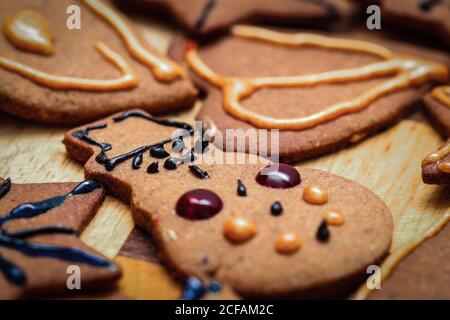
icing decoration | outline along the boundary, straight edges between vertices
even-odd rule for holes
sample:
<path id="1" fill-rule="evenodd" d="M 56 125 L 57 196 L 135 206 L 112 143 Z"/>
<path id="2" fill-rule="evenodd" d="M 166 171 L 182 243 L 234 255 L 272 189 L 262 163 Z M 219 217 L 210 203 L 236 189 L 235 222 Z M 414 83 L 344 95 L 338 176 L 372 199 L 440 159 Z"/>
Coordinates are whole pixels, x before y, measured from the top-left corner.
<path id="1" fill-rule="evenodd" d="M 225 237 L 229 240 L 235 243 L 240 243 L 245 242 L 249 240 L 254 237 L 257 233 L 257 229 L 255 224 L 249 220 L 245 218 L 241 217 L 234 217 L 226 220 L 224 224 L 223 231 Z"/>
<path id="2" fill-rule="evenodd" d="M 153 174 L 158 172 L 159 171 L 158 166 L 158 161 L 155 161 L 151 163 L 147 168 L 147 173 Z"/>
<path id="3" fill-rule="evenodd" d="M 191 220 L 203 220 L 211 218 L 217 214 L 222 209 L 223 205 L 222 201 L 217 194 L 211 191 L 204 189 L 194 189 L 183 194 L 178 200 L 176 204 L 176 213 L 180 216 L 186 219 Z"/>
<path id="4" fill-rule="evenodd" d="M 105 166 L 105 169 L 109 171 L 113 170 L 117 165 L 129 159 L 134 158 L 155 147 L 162 146 L 168 143 L 172 142 L 172 138 L 168 138 L 162 141 L 142 146 L 129 152 L 110 158 L 107 157 L 106 152 L 111 150 L 112 148 L 111 144 L 99 142 L 90 136 L 89 137 L 89 132 L 95 130 L 100 130 L 106 128 L 108 124 L 98 124 L 100 125 L 91 126 L 81 130 L 75 131 L 71 135 L 92 145 L 98 146 L 101 150 L 96 159 L 97 162 Z M 183 129 L 185 135 L 194 135 L 194 128 L 188 124 L 176 121 L 156 118 L 156 117 L 136 111 L 127 111 L 113 118 L 114 123 L 120 122 L 132 117 L 137 117 L 165 126 Z M 185 163 L 189 160 L 196 157 L 196 153 L 199 148 L 203 152 L 209 142 L 201 140 L 202 145 L 201 148 L 196 144 L 197 145 L 184 156 L 181 158 L 174 161 L 174 167 L 169 169 L 175 169 L 179 163 Z M 165 162 L 164 167 L 168 169 Z"/>
<path id="5" fill-rule="evenodd" d="M 278 201 L 276 201 L 271 207 L 271 214 L 274 216 L 278 216 L 282 214 L 283 210 L 281 203 Z"/>
<path id="6" fill-rule="evenodd" d="M 206 290 L 202 283 L 198 278 L 194 277 L 189 277 L 186 281 L 182 296 L 182 299 L 187 300 L 193 300 L 200 299 L 206 292 Z"/>
<path id="7" fill-rule="evenodd" d="M 212 281 L 208 286 L 203 285 L 203 284 L 198 278 L 194 277 L 189 277 L 186 281 L 183 291 L 182 295 L 182 299 L 187 300 L 197 300 L 202 298 L 205 294 L 209 292 L 214 294 L 218 293 L 222 290 L 222 286 L 220 282 L 216 281 Z"/>
<path id="8" fill-rule="evenodd" d="M 0 216 L 0 246 L 14 250 L 31 257 L 44 257 L 60 259 L 66 261 L 84 263 L 94 266 L 103 267 L 113 269 L 118 267 L 110 263 L 102 257 L 89 253 L 77 248 L 63 247 L 54 245 L 40 244 L 31 242 L 24 240 L 28 237 L 45 234 L 63 234 L 76 235 L 75 231 L 69 228 L 61 226 L 46 226 L 38 228 L 31 228 L 12 233 L 5 230 L 4 225 L 9 221 L 17 219 L 29 219 L 46 213 L 50 210 L 59 206 L 63 205 L 65 201 L 74 196 L 88 193 L 102 187 L 91 180 L 86 180 L 78 185 L 70 192 L 64 195 L 58 196 L 38 202 L 22 204 L 16 207 L 6 214 Z M 25 273 L 17 266 L 0 255 L 0 270 L 6 277 L 8 281 L 16 285 L 21 286 L 25 285 L 27 281 Z"/>
<path id="9" fill-rule="evenodd" d="M 150 52 L 142 46 L 139 40 L 127 23 L 119 14 L 101 1 L 97 0 L 83 0 L 92 10 L 111 25 L 121 37 L 125 45 L 130 53 L 134 58 L 150 68 L 155 78 L 160 81 L 165 82 L 172 82 L 180 78 L 185 77 L 185 72 L 179 65 L 174 62 Z"/>
<path id="10" fill-rule="evenodd" d="M 311 204 L 318 205 L 322 205 L 328 202 L 328 192 L 319 186 L 315 185 L 307 185 L 304 190 L 303 193 L 303 199 L 307 202 Z"/>
<path id="11" fill-rule="evenodd" d="M 207 0 L 207 1 L 204 6 L 198 19 L 195 24 L 195 29 L 202 29 L 205 24 L 209 16 L 216 4 L 217 0 Z"/>
<path id="12" fill-rule="evenodd" d="M 430 11 L 435 6 L 442 2 L 442 0 L 420 0 L 419 3 L 419 8 L 424 11 Z"/>
<path id="13" fill-rule="evenodd" d="M 172 151 L 178 153 L 183 151 L 186 147 L 184 142 L 183 137 L 178 137 L 180 138 L 175 139 L 173 143 L 172 144 Z"/>
<path id="14" fill-rule="evenodd" d="M 425 158 L 423 160 L 421 165 L 424 166 L 428 164 L 435 163 L 438 170 L 439 170 L 446 173 L 450 173 L 450 161 L 444 161 L 442 160 L 450 154 L 450 143 L 447 143 L 447 144 L 435 152 L 429 155 Z"/>
<path id="15" fill-rule="evenodd" d="M 235 26 L 232 30 L 233 35 L 246 39 L 293 47 L 314 46 L 322 48 L 364 53 L 380 57 L 382 61 L 357 68 L 341 70 L 298 76 L 249 78 L 227 77 L 218 75 L 204 63 L 198 54 L 195 44 L 191 43 L 186 47 L 185 58 L 189 66 L 200 76 L 222 90 L 223 96 L 223 107 L 230 114 L 238 119 L 245 121 L 259 128 L 293 130 L 304 130 L 335 119 L 347 114 L 361 111 L 365 109 L 373 102 L 383 96 L 409 87 L 422 85 L 430 81 L 446 81 L 448 77 L 447 67 L 439 63 L 410 56 L 399 55 L 381 46 L 368 42 L 358 40 L 340 39 L 306 33 L 288 34 L 257 27 L 245 26 Z M 388 75 L 395 75 L 389 79 L 371 88 L 362 94 L 350 100 L 335 103 L 316 113 L 301 118 L 274 118 L 246 109 L 241 105 L 240 101 L 248 97 L 258 90 L 266 88 L 309 87 L 322 84 L 339 83 L 347 83 L 355 81 L 371 79 Z"/>
<path id="16" fill-rule="evenodd" d="M 345 214 L 341 212 L 337 211 L 326 211 L 323 216 L 323 217 L 327 222 L 329 225 L 333 225 L 336 226 L 341 225 L 345 223 Z"/>
<path id="17" fill-rule="evenodd" d="M 280 164 L 272 164 L 267 166 L 260 171 L 257 176 L 256 180 L 260 185 L 271 188 L 279 188 L 283 189 L 295 187 L 295 186 L 300 184 L 301 180 L 300 175 L 296 169 L 286 164 L 278 163 Z"/>
<path id="18" fill-rule="evenodd" d="M 9 192 L 9 191 L 11 187 L 11 180 L 12 179 L 8 178 L 0 184 L 0 199 Z"/>
<path id="19" fill-rule="evenodd" d="M 168 157 L 170 154 L 165 150 L 163 145 L 158 145 L 150 149 L 150 155 L 153 157 L 158 159 L 162 159 Z"/>
<path id="20" fill-rule="evenodd" d="M 431 95 L 437 100 L 449 108 L 450 108 L 450 86 L 438 86 L 432 90 Z"/>
<path id="21" fill-rule="evenodd" d="M 142 164 L 143 158 L 143 154 L 141 154 L 143 153 L 139 154 L 133 159 L 132 164 L 132 168 L 136 170 L 140 168 Z"/>
<path id="22" fill-rule="evenodd" d="M 192 173 L 198 178 L 200 179 L 204 179 L 209 178 L 209 177 L 208 173 L 197 166 L 195 165 L 189 165 L 189 168 Z"/>
<path id="23" fill-rule="evenodd" d="M 202 29 L 204 26 L 207 20 L 211 14 L 216 5 L 218 1 L 219 0 L 207 0 L 200 14 L 200 15 L 195 24 L 195 29 Z M 311 2 L 315 4 L 324 8 L 330 16 L 338 16 L 338 12 L 337 8 L 333 4 L 326 0 L 309 0 L 309 2 Z"/>
<path id="24" fill-rule="evenodd" d="M 25 64 L 0 56 L 0 66 L 6 70 L 19 74 L 38 84 L 54 89 L 69 90 L 103 91 L 122 90 L 136 88 L 139 82 L 138 76 L 123 58 L 117 53 L 112 50 L 105 44 L 101 42 L 96 42 L 95 47 L 100 54 L 119 69 L 122 75 L 118 78 L 110 80 L 105 80 L 89 79 L 56 75 L 44 72 L 31 67 Z M 150 52 L 142 46 L 138 38 L 133 32 L 124 19 L 112 9 L 101 1 L 97 0 L 83 0 L 83 2 L 93 10 L 98 15 L 108 22 L 120 36 L 130 54 L 137 60 L 150 68 L 153 75 L 158 81 L 165 82 L 172 82 L 180 78 L 185 77 L 185 71 L 177 64 L 166 58 Z"/>
<path id="25" fill-rule="evenodd" d="M 237 188 L 237 192 L 238 196 L 244 197 L 247 196 L 247 190 L 245 186 L 241 180 L 239 178 L 237 181 L 238 184 Z"/>
<path id="26" fill-rule="evenodd" d="M 19 62 L 0 56 L 0 67 L 12 72 L 17 73 L 27 78 L 32 81 L 44 86 L 54 89 L 69 90 L 81 90 L 98 91 L 131 89 L 137 87 L 138 83 L 138 78 L 134 71 L 121 56 L 112 50 L 105 44 L 101 42 L 96 42 L 95 47 L 100 54 L 119 69 L 122 75 L 121 77 L 110 80 L 104 80 L 88 79 L 65 76 L 60 76 L 51 74 L 38 70 Z"/>
<path id="27" fill-rule="evenodd" d="M 323 242 L 328 241 L 328 240 L 330 236 L 330 232 L 329 232 L 327 220 L 324 219 L 319 226 L 318 231 L 317 229 L 316 237 L 318 240 Z"/>
<path id="28" fill-rule="evenodd" d="M 300 248 L 302 244 L 301 240 L 296 234 L 292 233 L 288 232 L 290 233 L 285 233 L 281 234 L 276 237 L 275 247 L 277 251 L 278 252 L 282 254 L 292 254 L 298 251 Z"/>
<path id="29" fill-rule="evenodd" d="M 199 158 L 199 154 L 200 154 L 204 153 L 210 141 L 207 138 L 206 140 L 203 138 L 199 138 L 195 143 L 193 148 L 187 152 L 187 153 L 180 157 L 171 157 L 166 160 L 163 167 L 169 170 L 175 170 L 178 166 L 179 165 L 192 162 Z"/>
<path id="30" fill-rule="evenodd" d="M 441 172 L 450 173 L 450 161 L 444 161 L 442 160 L 450 154 L 450 142 L 444 146 L 437 151 L 431 154 L 425 158 L 422 162 L 422 166 L 432 163 L 437 162 L 437 169 L 441 171 Z M 450 109 L 450 86 L 439 86 L 434 88 L 431 93 L 432 97 Z"/>
<path id="31" fill-rule="evenodd" d="M 51 55 L 54 51 L 51 31 L 46 19 L 38 11 L 32 10 L 22 10 L 17 13 L 6 20 L 3 27 L 4 33 L 11 43 L 12 43 L 17 47 L 24 50 L 45 55 Z"/>

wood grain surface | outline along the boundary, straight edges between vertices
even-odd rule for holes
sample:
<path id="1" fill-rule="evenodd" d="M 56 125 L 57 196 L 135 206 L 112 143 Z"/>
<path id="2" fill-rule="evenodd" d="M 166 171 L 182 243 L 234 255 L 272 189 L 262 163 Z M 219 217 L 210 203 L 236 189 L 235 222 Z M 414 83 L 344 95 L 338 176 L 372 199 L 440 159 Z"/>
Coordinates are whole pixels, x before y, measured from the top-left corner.
<path id="1" fill-rule="evenodd" d="M 394 239 L 390 250 L 391 254 L 382 268 L 382 276 L 387 276 L 390 269 L 403 254 L 432 233 L 433 228 L 440 226 L 450 218 L 450 200 L 445 195 L 443 187 L 430 186 L 422 184 L 420 162 L 423 157 L 437 148 L 443 141 L 427 122 L 414 120 L 410 118 L 350 148 L 323 157 L 298 164 L 298 165 L 324 169 L 354 180 L 371 189 L 384 200 L 392 212 L 395 224 Z M 61 141 L 67 128 L 45 127 L 0 113 L 0 177 L 11 177 L 15 183 L 38 182 L 79 181 L 83 179 L 83 169 L 80 165 L 68 157 Z M 117 257 L 117 262 L 124 268 L 124 276 L 119 285 L 120 291 L 131 298 L 144 299 L 174 299 L 180 295 L 180 286 L 160 264 L 123 257 Z M 115 257 L 134 227 L 128 206 L 111 197 L 107 197 L 102 207 L 94 219 L 82 235 L 83 240 L 110 258 Z M 138 20 L 146 39 L 162 51 L 166 50 L 174 31 L 160 24 Z M 193 109 L 173 116 L 190 122 L 201 106 L 199 102 Z M 356 298 L 364 298 L 367 293 L 362 287 Z"/>

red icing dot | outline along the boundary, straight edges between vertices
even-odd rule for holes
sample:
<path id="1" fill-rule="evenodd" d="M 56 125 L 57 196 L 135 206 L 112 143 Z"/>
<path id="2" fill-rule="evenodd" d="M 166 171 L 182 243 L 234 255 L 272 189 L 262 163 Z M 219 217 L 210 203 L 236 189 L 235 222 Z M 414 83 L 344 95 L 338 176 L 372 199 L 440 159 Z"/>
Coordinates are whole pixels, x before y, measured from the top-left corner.
<path id="1" fill-rule="evenodd" d="M 222 209 L 223 205 L 222 201 L 217 194 L 211 191 L 204 189 L 195 189 L 185 193 L 181 196 L 177 202 L 176 207 L 176 213 L 180 216 L 187 219 L 192 220 L 203 220 L 208 219 L 214 216 Z"/>
<path id="2" fill-rule="evenodd" d="M 296 169 L 286 164 L 273 164 L 268 166 L 267 166 L 260 171 L 256 177 L 256 181 L 261 185 L 266 187 L 275 188 L 280 188 L 282 189 L 291 188 L 301 183 L 300 175 Z"/>

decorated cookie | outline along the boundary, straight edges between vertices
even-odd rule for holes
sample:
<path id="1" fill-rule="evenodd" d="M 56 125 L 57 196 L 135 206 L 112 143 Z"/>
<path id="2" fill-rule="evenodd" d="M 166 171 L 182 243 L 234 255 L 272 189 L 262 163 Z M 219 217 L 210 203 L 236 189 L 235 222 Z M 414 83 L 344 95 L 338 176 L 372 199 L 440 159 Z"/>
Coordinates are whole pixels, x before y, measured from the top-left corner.
<path id="1" fill-rule="evenodd" d="M 430 184 L 450 184 L 450 138 L 440 149 L 424 158 L 422 162 L 422 178 L 425 183 Z"/>
<path id="2" fill-rule="evenodd" d="M 423 100 L 428 114 L 433 122 L 444 137 L 450 137 L 450 86 L 448 85 L 446 86 L 439 86 L 434 88 L 430 93 L 425 96 Z"/>
<path id="3" fill-rule="evenodd" d="M 150 14 L 168 14 L 187 31 L 193 34 L 204 36 L 218 31 L 225 30 L 235 23 L 245 21 L 274 22 L 288 24 L 301 24 L 312 23 L 317 24 L 338 19 L 343 17 L 347 17 L 356 12 L 356 8 L 349 1 L 343 0 L 250 0 L 243 1 L 237 0 L 185 0 L 181 1 L 175 0 L 115 0 L 120 4 L 126 6 L 133 6 L 144 10 Z"/>
<path id="4" fill-rule="evenodd" d="M 78 237 L 103 201 L 104 193 L 100 185 L 90 180 L 79 183 L 12 184 L 10 179 L 0 179 L 0 299 L 11 299 L 35 297 L 43 298 L 54 295 L 79 294 L 84 294 L 93 289 L 109 287 L 120 277 L 121 273 L 117 266 L 81 242 Z M 78 272 L 81 278 L 79 282 L 80 290 L 75 287 L 69 288 L 69 284 L 76 286 L 78 281 L 68 279 L 74 272 Z"/>
<path id="5" fill-rule="evenodd" d="M 189 106 L 195 102 L 196 91 L 186 76 L 185 72 L 179 65 L 160 54 L 142 39 L 132 24 L 103 0 L 81 0 L 42 1 L 26 0 L 15 1 L 1 0 L 0 5 L 0 25 L 3 31 L 0 41 L 0 109 L 21 117 L 45 123 L 66 125 L 86 122 L 122 110 L 138 107 L 157 113 L 165 112 Z"/>
<path id="6" fill-rule="evenodd" d="M 247 298 L 295 296 L 300 297 L 333 296 L 345 292 L 357 282 L 367 266 L 380 261 L 387 252 L 392 238 L 392 220 L 389 210 L 375 194 L 353 181 L 319 170 L 303 168 L 298 169 L 286 164 L 272 164 L 265 159 L 243 153 L 224 153 L 209 142 L 209 133 L 197 137 L 196 130 L 187 124 L 155 118 L 139 110 L 133 110 L 69 131 L 63 140 L 70 155 L 85 165 L 85 176 L 103 184 L 109 192 L 131 203 L 134 220 L 138 226 L 150 232 L 165 262 L 183 277 L 200 281 L 203 289 L 218 290 L 218 285 L 228 287 L 237 294 Z M 186 286 L 186 297 L 196 297 L 195 293 Z"/>
<path id="7" fill-rule="evenodd" d="M 394 1 L 386 0 L 381 0 L 380 2 L 382 9 L 382 17 L 388 22 L 404 28 L 408 31 L 415 30 L 426 33 L 430 35 L 439 37 L 444 42 L 450 45 L 450 3 L 446 0 L 398 0 Z"/>
<path id="8" fill-rule="evenodd" d="M 450 138 L 450 90 L 450 86 L 440 86 L 433 89 L 424 99 L 425 106 L 432 121 L 445 137 Z M 424 183 L 435 184 L 450 184 L 450 139 L 440 148 L 440 149 L 426 157 L 422 162 L 422 175 Z"/>
<path id="9" fill-rule="evenodd" d="M 185 61 L 197 83 L 207 94 L 203 107 L 198 116 L 206 125 L 216 127 L 224 139 L 216 139 L 216 143 L 220 148 L 239 150 L 238 135 L 225 131 L 232 128 L 236 134 L 251 129 L 279 129 L 279 146 L 275 150 L 268 140 L 257 139 L 259 145 L 257 150 L 266 149 L 273 155 L 278 153 L 282 161 L 291 162 L 334 150 L 341 146 L 358 141 L 399 118 L 423 93 L 430 83 L 446 81 L 448 74 L 445 64 L 422 58 L 427 57 L 449 61 L 445 55 L 425 52 L 396 42 L 397 53 L 380 44 L 360 40 L 339 38 L 307 33 L 287 33 L 249 26 L 235 26 L 232 35 L 217 42 L 199 47 L 194 43 L 179 39 L 174 44 L 171 51 L 172 56 Z M 251 152 L 247 144 L 246 150 Z"/>

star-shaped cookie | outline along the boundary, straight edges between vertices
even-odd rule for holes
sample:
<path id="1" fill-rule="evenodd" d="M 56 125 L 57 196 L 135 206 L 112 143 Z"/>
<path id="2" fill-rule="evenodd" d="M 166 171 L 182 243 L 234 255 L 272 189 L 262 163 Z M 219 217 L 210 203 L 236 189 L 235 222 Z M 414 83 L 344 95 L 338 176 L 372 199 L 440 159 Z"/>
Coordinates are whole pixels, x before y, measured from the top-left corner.
<path id="1" fill-rule="evenodd" d="M 343 16 L 347 16 L 354 12 L 355 8 L 350 2 L 343 0 L 224 0 L 143 0 L 123 1 L 115 1 L 120 4 L 127 5 L 132 4 L 142 9 L 149 9 L 145 11 L 152 14 L 159 13 L 169 13 L 179 25 L 189 32 L 195 34 L 204 36 L 219 31 L 224 30 L 235 23 L 252 21 L 275 22 L 287 24 L 300 24 L 313 23 L 317 25 L 321 22 L 332 20 Z"/>
<path id="2" fill-rule="evenodd" d="M 77 235 L 83 231 L 103 201 L 104 193 L 100 185 L 90 180 L 79 183 L 12 184 L 10 180 L 0 179 L 0 299 L 40 298 L 73 294 L 86 294 L 92 290 L 111 287 L 121 274 L 120 269 L 113 263 L 81 242 Z M 78 280 L 69 278 L 76 273 L 80 276 Z"/>

